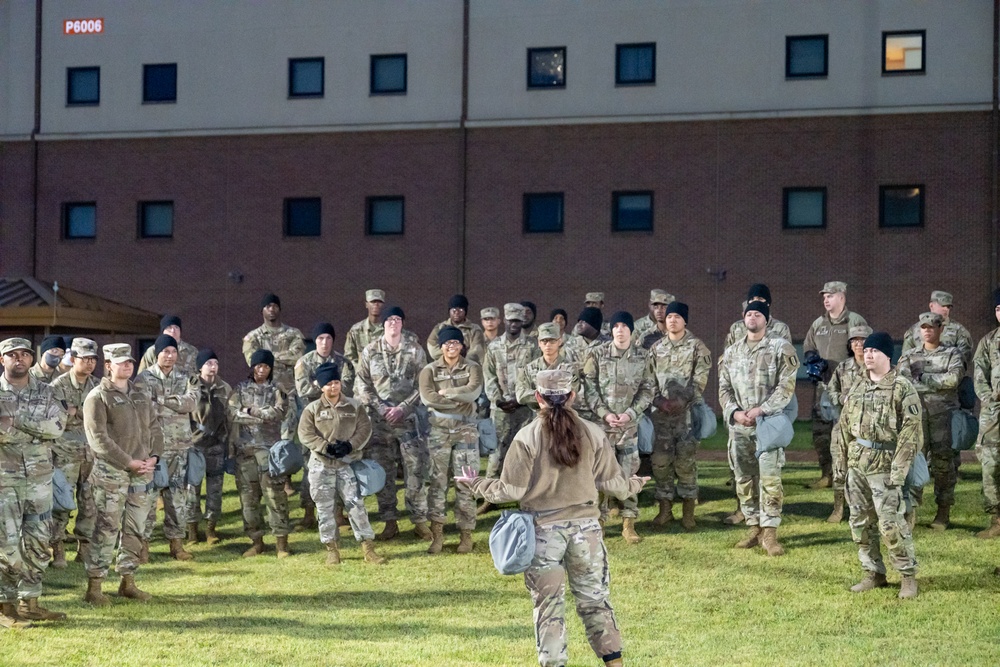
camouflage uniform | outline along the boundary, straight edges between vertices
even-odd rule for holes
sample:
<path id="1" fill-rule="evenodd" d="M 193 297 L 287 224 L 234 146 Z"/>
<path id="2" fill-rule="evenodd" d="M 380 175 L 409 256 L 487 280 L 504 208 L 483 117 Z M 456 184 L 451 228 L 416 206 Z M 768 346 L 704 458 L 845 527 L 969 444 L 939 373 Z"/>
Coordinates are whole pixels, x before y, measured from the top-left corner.
<path id="1" fill-rule="evenodd" d="M 479 463 L 477 416 L 476 402 L 483 388 L 483 372 L 478 363 L 461 357 L 453 367 L 449 367 L 442 357 L 421 369 L 419 380 L 421 401 L 429 407 L 431 428 L 429 441 L 428 512 L 430 521 L 442 524 L 446 522 L 446 497 L 451 477 L 461 476 L 463 465 L 478 469 Z M 476 522 L 476 505 L 474 497 L 468 488 L 457 486 L 454 511 L 456 524 L 460 530 L 474 530 Z"/>
<path id="2" fill-rule="evenodd" d="M 55 380 L 67 372 L 56 368 L 48 372 L 42 369 L 40 360 L 34 364 L 29 370 L 29 375 L 45 384 L 52 384 Z"/>
<path id="3" fill-rule="evenodd" d="M 592 348 L 612 340 L 610 334 L 602 333 L 597 336 L 593 341 L 589 341 L 582 336 L 575 334 L 564 334 L 564 344 L 562 349 L 567 355 L 575 358 L 581 362 L 585 361 Z"/>
<path id="4" fill-rule="evenodd" d="M 865 368 L 852 356 L 839 364 L 834 371 L 827 386 L 827 390 L 832 404 L 839 409 L 844 405 L 847 397 L 854 384 L 864 377 L 866 372 Z M 844 467 L 839 459 L 843 450 L 842 443 L 838 442 L 839 430 L 834 428 L 831 434 L 831 454 L 833 470 Z M 843 491 L 846 478 L 833 475 L 832 486 L 835 491 Z"/>
<path id="5" fill-rule="evenodd" d="M 771 317 L 768 321 L 765 331 L 765 336 L 772 337 L 776 337 L 787 341 L 791 344 L 792 340 L 790 329 L 786 323 Z M 728 348 L 737 341 L 744 340 L 747 334 L 747 330 L 742 318 L 732 323 L 724 343 L 724 347 Z"/>
<path id="6" fill-rule="evenodd" d="M 978 344 L 974 359 L 974 382 L 976 393 L 981 402 L 979 434 L 976 445 L 977 456 L 982 465 L 984 504 L 986 513 L 1000 518 L 1000 326 L 985 336 Z"/>
<path id="7" fill-rule="evenodd" d="M 698 495 L 696 454 L 698 442 L 691 434 L 691 405 L 701 399 L 706 386 L 712 363 L 711 354 L 702 341 L 685 331 L 682 337 L 676 342 L 665 336 L 650 349 L 648 373 L 654 384 L 654 395 L 681 402 L 676 413 L 668 413 L 654 409 L 651 415 L 654 426 L 655 440 L 651 460 L 653 475 L 656 482 L 655 498 L 659 500 L 696 499 Z"/>
<path id="8" fill-rule="evenodd" d="M 228 403 L 232 390 L 231 386 L 220 378 L 216 377 L 215 382 L 209 386 L 199 374 L 189 378 L 190 390 L 197 395 L 197 404 L 190 417 L 193 432 L 192 445 L 202 451 L 206 459 L 205 492 L 205 514 L 201 513 L 201 485 L 188 487 L 188 523 L 198 523 L 203 518 L 212 523 L 221 519 L 225 461 L 228 447 L 230 427 L 228 409 Z"/>
<path id="9" fill-rule="evenodd" d="M 643 412 L 650 406 L 654 392 L 654 382 L 648 370 L 648 352 L 632 344 L 625 350 L 619 350 L 612 341 L 592 347 L 584 365 L 584 395 L 586 403 L 615 449 L 617 461 L 627 476 L 636 474 L 640 463 L 637 442 L 638 422 Z M 623 518 L 633 519 L 638 517 L 638 495 L 632 495 L 621 501 Z M 628 414 L 632 419 L 624 426 L 612 427 L 604 420 L 608 414 Z M 606 519 L 609 509 L 609 497 L 603 494 L 601 501 L 601 518 Z"/>
<path id="10" fill-rule="evenodd" d="M 193 438 L 190 414 L 197 407 L 198 395 L 188 382 L 189 378 L 175 367 L 169 375 L 165 375 L 159 365 L 154 365 L 137 376 L 135 383 L 136 388 L 149 394 L 158 414 L 164 444 L 162 457 L 169 474 L 169 486 L 160 492 L 164 510 L 163 533 L 167 539 L 184 538 L 188 519 L 187 457 Z M 145 540 L 150 541 L 156 519 L 155 504 L 150 509 L 145 528 Z"/>
<path id="11" fill-rule="evenodd" d="M 0 423 L 0 544 L 0 603 L 15 603 L 19 600 L 37 599 L 42 593 L 42 577 L 50 559 L 50 522 L 52 515 L 52 442 L 63 434 L 67 416 L 62 404 L 55 396 L 51 387 L 29 374 L 27 386 L 19 389 L 9 383 L 5 374 L 0 371 L 0 418 L 12 420 L 9 425 Z"/>
<path id="12" fill-rule="evenodd" d="M 432 330 L 426 343 L 430 361 L 438 360 L 442 354 L 437 341 L 438 334 L 443 327 L 450 326 L 455 327 L 462 331 L 466 350 L 465 358 L 482 365 L 486 348 L 484 334 L 481 326 L 467 320 L 459 324 L 454 324 L 448 319 L 437 324 Z"/>
<path id="13" fill-rule="evenodd" d="M 849 508 L 852 539 L 859 547 L 859 559 L 864 570 L 884 575 L 886 571 L 879 548 L 878 533 L 887 548 L 893 568 L 906 576 L 915 576 L 917 568 L 911 531 L 904 518 L 903 485 L 915 455 L 923 446 L 922 410 L 919 397 L 913 385 L 896 370 L 890 370 L 880 381 L 872 381 L 865 372 L 851 390 L 844 404 L 842 416 L 837 425 L 841 454 L 836 475 L 847 479 L 846 491 Z"/>
<path id="14" fill-rule="evenodd" d="M 572 390 L 578 394 L 572 406 L 579 416 L 597 424 L 597 419 L 589 410 L 585 402 L 583 388 L 583 365 L 581 361 L 567 355 L 564 350 L 560 349 L 558 357 L 552 365 L 547 364 L 542 356 L 535 359 L 518 371 L 515 389 L 516 397 L 518 402 L 530 408 L 533 417 L 538 415 L 539 406 L 535 397 L 537 373 L 544 370 L 552 370 L 561 369 L 572 373 Z"/>
<path id="15" fill-rule="evenodd" d="M 197 375 L 200 370 L 197 366 L 197 357 L 198 351 L 196 347 L 184 341 L 178 341 L 178 352 L 174 368 L 183 374 L 188 376 Z M 157 357 L 154 345 L 146 349 L 138 365 L 137 375 L 157 364 Z"/>
<path id="16" fill-rule="evenodd" d="M 762 453 L 758 460 L 756 456 L 756 426 L 744 426 L 733 421 L 734 412 L 761 407 L 765 416 L 778 414 L 786 407 L 794 394 L 796 373 L 800 363 L 794 349 L 785 339 L 766 336 L 758 343 L 749 343 L 745 338 L 726 349 L 719 364 L 719 400 L 723 410 L 724 421 L 729 427 L 728 458 L 736 480 L 736 490 L 747 525 L 765 528 L 776 528 L 780 525 L 783 502 L 781 471 L 785 461 L 784 449 L 778 449 Z"/>
<path id="17" fill-rule="evenodd" d="M 262 497 L 267 509 L 267 522 L 274 537 L 286 537 L 289 533 L 288 497 L 283 489 L 287 476 L 271 477 L 269 467 L 269 448 L 281 438 L 283 423 L 289 402 L 287 395 L 271 381 L 258 384 L 252 380 L 246 380 L 238 385 L 229 398 L 229 411 L 233 426 L 229 445 L 231 457 L 237 460 L 237 487 L 239 492 L 245 532 L 254 542 L 264 535 L 265 522 L 260 507 Z"/>
<path id="18" fill-rule="evenodd" d="M 943 325 L 940 341 L 940 345 L 947 347 L 955 347 L 959 349 L 963 364 L 963 377 L 968 369 L 972 367 L 974 346 L 970 332 L 962 325 L 952 319 Z M 904 354 L 914 348 L 919 348 L 923 346 L 923 340 L 920 333 L 920 323 L 916 322 L 904 335 L 901 349 Z"/>
<path id="19" fill-rule="evenodd" d="M 332 405 L 324 395 L 306 406 L 299 421 L 298 434 L 300 440 L 311 452 L 308 464 L 308 474 L 318 512 L 320 541 L 324 544 L 336 544 L 340 538 L 336 522 L 338 495 L 346 510 L 355 539 L 359 542 L 375 539 L 355 475 L 349 463 L 362 459 L 363 450 L 372 435 L 371 421 L 365 409 L 358 400 L 341 395 L 339 403 Z M 350 441 L 353 450 L 346 456 L 339 459 L 328 456 L 326 446 L 337 440 Z"/>
<path id="20" fill-rule="evenodd" d="M 344 345 L 344 356 L 353 364 L 355 371 L 360 362 L 363 351 L 370 343 L 381 338 L 384 333 L 384 327 L 382 323 L 371 323 L 367 318 L 352 325 L 348 332 Z M 401 336 L 403 342 L 420 345 L 418 336 L 410 330 L 403 329 Z"/>
<path id="21" fill-rule="evenodd" d="M 497 407 L 498 402 L 516 400 L 516 382 L 518 369 L 523 368 L 540 355 L 536 340 L 522 335 L 512 339 L 506 331 L 489 345 L 483 367 L 485 392 L 492 405 L 492 418 L 494 422 L 497 438 L 497 449 L 490 453 L 487 464 L 486 474 L 487 478 L 498 478 L 503 465 L 503 461 L 514 436 L 532 417 L 531 409 L 523 405 L 508 413 Z"/>
<path id="22" fill-rule="evenodd" d="M 399 461 L 402 457 L 405 482 L 404 500 L 411 522 L 427 522 L 427 499 L 425 485 L 429 467 L 427 444 L 420 432 L 415 411 L 419 404 L 418 375 L 426 363 L 426 356 L 421 346 L 403 337 L 397 349 L 390 349 L 384 338 L 377 338 L 363 352 L 356 372 L 355 395 L 368 410 L 372 423 L 373 432 L 369 450 L 371 457 L 386 470 L 386 485 L 377 495 L 380 518 L 384 521 L 396 521 L 398 517 L 396 483 Z M 404 421 L 395 425 L 388 422 L 384 416 L 391 407 L 403 407 L 406 414 Z"/>
<path id="23" fill-rule="evenodd" d="M 269 350 L 274 357 L 271 381 L 290 399 L 285 411 L 285 420 L 281 428 L 281 439 L 294 439 L 297 428 L 298 410 L 295 400 L 296 388 L 294 373 L 295 363 L 306 353 L 303 335 L 299 329 L 283 324 L 276 328 L 270 326 L 265 323 L 245 335 L 243 339 L 242 351 L 248 365 L 254 352 L 261 349 Z"/>

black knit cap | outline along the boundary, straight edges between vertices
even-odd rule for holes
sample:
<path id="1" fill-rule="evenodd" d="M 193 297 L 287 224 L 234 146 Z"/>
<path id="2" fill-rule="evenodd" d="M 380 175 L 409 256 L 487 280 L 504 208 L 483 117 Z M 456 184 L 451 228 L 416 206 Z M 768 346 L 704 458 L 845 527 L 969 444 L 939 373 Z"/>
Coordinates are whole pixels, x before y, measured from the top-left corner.
<path id="1" fill-rule="evenodd" d="M 744 315 L 750 311 L 756 311 L 762 313 L 764 316 L 766 321 L 770 320 L 769 306 L 763 302 L 755 301 L 747 304 L 747 305 L 744 311 Z"/>
<path id="2" fill-rule="evenodd" d="M 249 365 L 251 369 L 261 363 L 265 364 L 273 369 L 274 365 L 274 356 L 271 351 L 264 349 L 259 349 L 252 354 Z"/>
<path id="3" fill-rule="evenodd" d="M 532 313 L 533 317 L 537 317 L 537 308 L 535 303 L 531 301 L 526 300 L 519 303 L 527 309 L 529 309 Z"/>
<path id="4" fill-rule="evenodd" d="M 564 319 L 568 322 L 569 320 L 567 312 L 564 309 L 558 308 L 551 310 L 549 321 L 553 321 L 556 315 L 562 315 Z"/>
<path id="5" fill-rule="evenodd" d="M 871 348 L 879 350 L 891 360 L 894 348 L 894 345 L 891 336 L 885 332 L 874 332 L 865 339 L 863 348 Z"/>
<path id="6" fill-rule="evenodd" d="M 688 323 L 689 308 L 687 304 L 677 301 L 667 304 L 665 314 L 668 315 L 672 313 L 678 314 L 684 319 L 685 323 Z"/>
<path id="7" fill-rule="evenodd" d="M 461 330 L 453 326 L 445 326 L 440 329 L 437 336 L 438 345 L 441 346 L 448 341 L 455 340 L 464 343 L 464 336 Z"/>
<path id="8" fill-rule="evenodd" d="M 281 301 L 279 297 L 273 293 L 267 293 L 261 298 L 260 305 L 261 309 L 273 303 L 277 305 L 280 310 L 281 306 Z"/>
<path id="9" fill-rule="evenodd" d="M 329 334 L 332 338 L 336 339 L 336 335 L 334 327 L 331 323 L 325 322 L 319 322 L 313 328 L 311 334 L 311 338 L 315 341 L 320 335 Z"/>
<path id="10" fill-rule="evenodd" d="M 49 350 L 57 348 L 61 349 L 65 349 L 63 337 L 59 336 L 51 335 L 42 339 L 40 346 L 40 352 L 43 354 Z"/>
<path id="11" fill-rule="evenodd" d="M 322 388 L 332 381 L 339 381 L 341 378 L 340 368 L 337 364 L 330 362 L 325 362 L 317 367 L 315 373 L 315 379 L 318 385 Z"/>
<path id="12" fill-rule="evenodd" d="M 995 307 L 1000 306 L 1000 288 L 996 288 L 998 289 L 994 290 L 993 297 L 995 305 Z"/>
<path id="13" fill-rule="evenodd" d="M 469 301 L 463 294 L 457 294 L 452 296 L 449 300 L 448 305 L 449 310 L 453 308 L 459 308 L 468 311 Z"/>
<path id="14" fill-rule="evenodd" d="M 167 314 L 161 319 L 160 324 L 160 330 L 162 331 L 171 326 L 177 326 L 178 328 L 184 330 L 181 323 L 181 319 L 178 315 Z"/>
<path id="15" fill-rule="evenodd" d="M 383 310 L 382 315 L 382 322 L 384 323 L 389 317 L 396 316 L 400 317 L 403 320 L 405 320 L 405 315 L 403 309 L 397 306 L 393 306 Z"/>
<path id="16" fill-rule="evenodd" d="M 750 286 L 747 295 L 747 302 L 751 301 L 756 297 L 763 298 L 765 302 L 769 305 L 772 303 L 770 290 L 767 285 L 758 283 Z"/>
<path id="17" fill-rule="evenodd" d="M 628 327 L 630 331 L 634 331 L 634 318 L 628 311 L 616 311 L 611 317 L 609 321 L 610 327 L 613 331 L 615 325 L 619 323 L 623 323 Z"/>
<path id="18" fill-rule="evenodd" d="M 208 361 L 213 359 L 218 360 L 217 356 L 213 349 L 209 348 L 200 349 L 196 358 L 196 366 L 199 371 Z"/>
<path id="19" fill-rule="evenodd" d="M 158 356 L 165 348 L 170 347 L 178 348 L 177 340 L 172 336 L 165 334 L 160 334 L 157 338 L 154 345 L 155 354 Z"/>
<path id="20" fill-rule="evenodd" d="M 578 317 L 578 321 L 583 321 L 592 326 L 595 330 L 600 331 L 603 321 L 603 315 L 600 309 L 593 307 L 585 307 L 580 313 Z"/>

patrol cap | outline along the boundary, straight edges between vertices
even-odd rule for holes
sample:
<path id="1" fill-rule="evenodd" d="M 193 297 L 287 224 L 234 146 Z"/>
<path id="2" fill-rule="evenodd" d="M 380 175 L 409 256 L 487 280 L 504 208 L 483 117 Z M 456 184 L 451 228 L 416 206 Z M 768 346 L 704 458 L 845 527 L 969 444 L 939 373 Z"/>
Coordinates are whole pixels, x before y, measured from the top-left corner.
<path id="1" fill-rule="evenodd" d="M 106 361 L 113 363 L 122 363 L 126 361 L 136 362 L 131 353 L 131 345 L 122 343 L 105 344 L 102 349 Z"/>
<path id="2" fill-rule="evenodd" d="M 523 322 L 525 320 L 526 316 L 525 308 L 519 303 L 507 303 L 504 307 L 504 317 L 508 320 L 518 320 Z"/>
<path id="3" fill-rule="evenodd" d="M 874 332 L 872 328 L 866 325 L 859 325 L 859 326 L 850 327 L 848 336 L 849 340 L 858 338 L 865 339 Z"/>
<path id="4" fill-rule="evenodd" d="M 381 301 L 384 302 L 385 300 L 385 294 L 384 290 L 378 289 L 370 289 L 365 291 L 365 298 L 367 302 Z"/>
<path id="5" fill-rule="evenodd" d="M 671 303 L 676 300 L 674 296 L 662 290 L 654 289 L 650 292 L 649 304 L 661 304 L 666 305 Z"/>
<path id="6" fill-rule="evenodd" d="M 83 338 L 73 338 L 70 348 L 71 356 L 79 358 L 95 358 L 98 356 L 97 343 L 91 339 Z"/>
<path id="7" fill-rule="evenodd" d="M 941 327 L 943 324 L 943 318 L 941 315 L 930 312 L 925 312 L 920 315 L 919 320 L 920 326 Z"/>
<path id="8" fill-rule="evenodd" d="M 931 301 L 942 306 L 953 306 L 953 295 L 944 291 L 936 290 L 931 293 Z"/>
<path id="9" fill-rule="evenodd" d="M 604 302 L 604 292 L 588 292 L 585 296 L 585 302 Z"/>
<path id="10" fill-rule="evenodd" d="M 552 322 L 548 322 L 540 325 L 538 328 L 538 340 L 540 341 L 544 340 L 557 339 L 561 338 L 558 325 Z"/>
<path id="11" fill-rule="evenodd" d="M 536 387 L 539 394 L 546 395 L 554 395 L 569 394 L 572 390 L 572 373 L 563 369 L 557 369 L 553 370 L 545 370 L 539 371 L 536 375 Z"/>
<path id="12" fill-rule="evenodd" d="M 481 309 L 480 316 L 481 319 L 494 319 L 499 318 L 500 314 L 498 308 L 494 307 L 489 307 Z"/>
<path id="13" fill-rule="evenodd" d="M 847 283 L 840 281 L 830 281 L 825 283 L 823 287 L 820 291 L 821 294 L 834 293 L 846 293 L 847 289 Z"/>
<path id="14" fill-rule="evenodd" d="M 30 341 L 26 339 L 17 337 L 14 337 L 3 340 L 0 344 L 0 355 L 5 355 L 16 350 L 25 349 L 34 356 L 34 351 Z"/>

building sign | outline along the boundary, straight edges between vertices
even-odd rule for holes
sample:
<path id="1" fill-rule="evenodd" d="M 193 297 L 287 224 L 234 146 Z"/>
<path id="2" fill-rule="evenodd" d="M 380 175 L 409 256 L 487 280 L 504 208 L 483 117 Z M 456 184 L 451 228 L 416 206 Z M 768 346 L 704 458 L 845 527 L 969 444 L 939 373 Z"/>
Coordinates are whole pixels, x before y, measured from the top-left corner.
<path id="1" fill-rule="evenodd" d="M 92 18 L 90 19 L 69 19 L 64 21 L 64 34 L 68 35 L 73 34 L 82 34 L 103 33 L 104 22 L 103 18 Z"/>

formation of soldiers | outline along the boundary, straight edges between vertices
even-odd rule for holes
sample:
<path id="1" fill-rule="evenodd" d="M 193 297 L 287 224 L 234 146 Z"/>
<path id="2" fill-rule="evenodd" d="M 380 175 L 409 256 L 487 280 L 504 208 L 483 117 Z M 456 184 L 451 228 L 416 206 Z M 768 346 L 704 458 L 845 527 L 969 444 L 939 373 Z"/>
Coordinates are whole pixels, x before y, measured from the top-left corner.
<path id="1" fill-rule="evenodd" d="M 604 294 L 592 291 L 574 322 L 559 308 L 542 324 L 531 301 L 481 309 L 481 326 L 468 319 L 469 300 L 457 294 L 424 343 L 406 327 L 403 308 L 386 306 L 386 292 L 372 288 L 365 293 L 367 316 L 348 330 L 342 355 L 333 350 L 337 333 L 328 321 L 313 326 L 309 352 L 303 332 L 281 321 L 281 299 L 270 293 L 260 301 L 262 324 L 242 338 L 248 377 L 234 387 L 222 380 L 216 352 L 184 342 L 180 317 L 164 316 L 159 337 L 137 365 L 129 344 L 104 345 L 102 377 L 97 378 L 98 345 L 87 338 L 45 337 L 36 354 L 30 341 L 15 337 L 0 342 L 4 370 L 0 380 L 0 578 L 1 626 L 26 627 L 33 621 L 66 618 L 39 605 L 45 567 L 66 568 L 65 544 L 71 538 L 88 575 L 87 601 L 98 606 L 111 603 L 101 587 L 114 561 L 123 598 L 150 599 L 133 578 L 148 556 L 159 501 L 171 558 L 191 560 L 184 543 L 219 542 L 223 474 L 235 474 L 250 558 L 267 552 L 263 536 L 270 531 L 278 558 L 290 555 L 289 532 L 317 528 L 330 565 L 340 564 L 339 529 L 348 524 L 369 563 L 383 563 L 373 541 L 395 539 L 401 531 L 395 480 L 402 470 L 406 516 L 431 555 L 442 552 L 449 485 L 487 454 L 486 479 L 499 478 L 513 436 L 537 415 L 536 376 L 540 371 L 569 371 L 578 414 L 602 428 L 626 479 L 640 467 L 639 430 L 645 421 L 652 429 L 650 453 L 658 511 L 652 523 L 659 528 L 676 520 L 673 504 L 680 504 L 682 528 L 695 531 L 698 477 L 693 413 L 702 409 L 713 356 L 688 328 L 689 307 L 662 289 L 651 290 L 648 314 L 637 320 L 623 310 L 603 318 Z M 950 317 L 954 299 L 946 292 L 933 291 L 928 309 L 904 336 L 902 357 L 892 368 L 893 340 L 846 307 L 847 284 L 833 281 L 821 287 L 824 312 L 805 333 L 804 363 L 815 387 L 811 430 L 822 474 L 815 488 L 833 488 L 832 522 L 842 522 L 846 507 L 865 578 L 851 590 L 862 591 L 887 585 L 879 538 L 902 577 L 901 598 L 918 594 L 912 532 L 916 506 L 923 502 L 922 483 L 914 481 L 915 461 L 926 455 L 938 511 L 930 527 L 948 529 L 959 460 L 951 439 L 953 413 L 973 408 L 960 400 L 960 388 L 969 384 L 981 403 L 977 448 L 990 524 L 979 537 L 1000 538 L 1000 327 L 984 337 L 974 353 L 969 332 Z M 795 383 L 800 364 L 788 326 L 771 316 L 770 289 L 758 283 L 749 288 L 741 319 L 733 323 L 718 363 L 719 398 L 738 508 L 725 522 L 749 526 L 736 548 L 760 547 L 771 557 L 785 553 L 778 537 L 783 501 L 781 471 L 786 460 L 777 417 L 795 412 Z M 453 505 L 461 555 L 472 551 L 477 518 L 494 508 L 459 484 Z M 619 514 L 625 542 L 637 545 L 638 497 L 601 497 L 600 524 Z M 376 494 L 381 532 L 376 537 L 363 502 L 367 483 L 356 466 L 368 459 L 378 462 L 388 480 Z M 274 459 L 276 442 L 308 456 L 298 491 Z M 288 496 L 299 492 L 304 515 L 296 527 L 290 521 Z M 65 534 L 75 508 L 72 536 Z"/>

